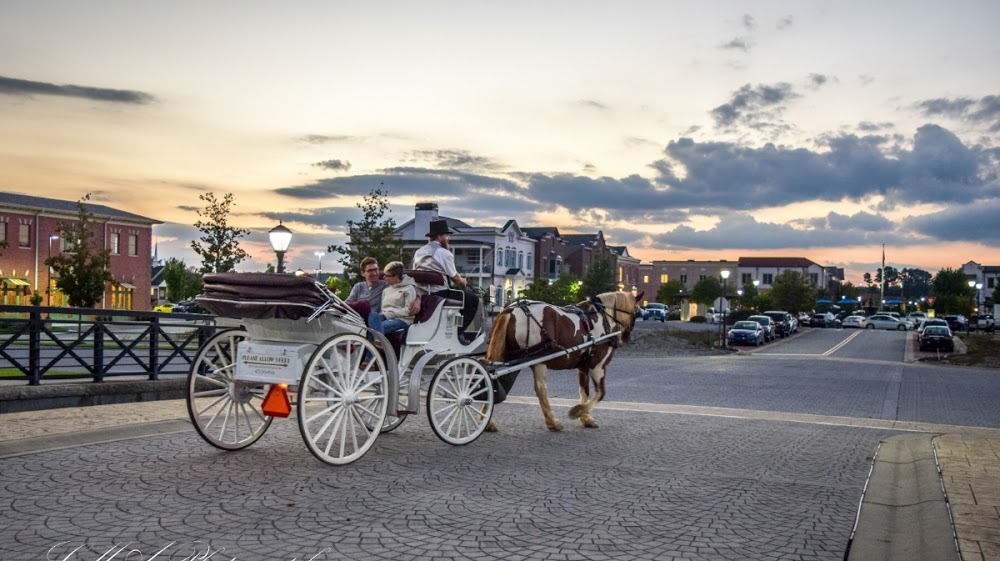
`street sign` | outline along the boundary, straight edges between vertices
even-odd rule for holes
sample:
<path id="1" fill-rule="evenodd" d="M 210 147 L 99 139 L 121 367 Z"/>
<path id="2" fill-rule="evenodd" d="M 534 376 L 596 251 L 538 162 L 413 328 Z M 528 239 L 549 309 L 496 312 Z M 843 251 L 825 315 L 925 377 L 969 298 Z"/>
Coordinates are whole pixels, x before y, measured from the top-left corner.
<path id="1" fill-rule="evenodd" d="M 929 306 L 934 306 L 936 300 L 936 296 L 928 296 L 927 298 L 926 296 L 926 301 Z"/>

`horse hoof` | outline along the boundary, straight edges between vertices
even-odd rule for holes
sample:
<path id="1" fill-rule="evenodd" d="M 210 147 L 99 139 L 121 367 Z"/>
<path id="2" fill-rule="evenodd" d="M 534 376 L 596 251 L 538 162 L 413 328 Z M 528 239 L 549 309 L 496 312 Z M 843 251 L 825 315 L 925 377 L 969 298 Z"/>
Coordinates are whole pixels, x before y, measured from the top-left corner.
<path id="1" fill-rule="evenodd" d="M 563 430 L 563 425 L 559 423 L 555 423 L 557 424 L 548 425 L 548 429 L 553 432 L 559 432 Z"/>
<path id="2" fill-rule="evenodd" d="M 490 420 L 488 423 L 484 430 L 486 431 L 484 432 L 498 432 L 498 428 L 494 421 Z"/>
<path id="3" fill-rule="evenodd" d="M 582 425 L 587 428 L 599 428 L 599 426 L 597 422 L 593 419 L 589 419 L 585 420 L 581 420 Z"/>
<path id="4" fill-rule="evenodd" d="M 570 418 L 575 419 L 580 418 L 583 412 L 583 406 L 578 404 L 573 407 L 569 410 L 568 415 Z"/>

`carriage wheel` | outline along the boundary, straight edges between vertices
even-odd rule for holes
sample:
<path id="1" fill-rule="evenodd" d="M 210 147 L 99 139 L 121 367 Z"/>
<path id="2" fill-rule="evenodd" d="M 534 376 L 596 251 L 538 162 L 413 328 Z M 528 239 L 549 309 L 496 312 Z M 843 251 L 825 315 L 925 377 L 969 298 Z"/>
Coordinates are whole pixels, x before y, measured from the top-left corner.
<path id="1" fill-rule="evenodd" d="M 342 334 L 329 339 L 318 347 L 308 361 L 300 383 L 297 410 L 300 432 L 307 447 L 320 460 L 328 464 L 344 465 L 359 459 L 373 444 L 386 420 L 388 379 L 385 364 L 377 349 L 366 338 L 353 334 Z M 367 350 L 369 354 L 368 363 L 362 364 Z"/>
<path id="2" fill-rule="evenodd" d="M 248 338 L 246 330 L 236 329 L 219 332 L 206 342 L 196 355 L 188 376 L 188 412 L 193 425 L 201 436 L 212 445 L 225 450 L 238 450 L 249 446 L 258 440 L 270 426 L 273 417 L 265 416 L 261 409 L 264 397 L 269 386 L 263 383 L 234 380 L 236 363 L 236 345 Z"/>
<path id="3" fill-rule="evenodd" d="M 447 362 L 439 368 L 431 380 L 427 398 L 427 412 L 432 429 L 439 438 L 452 445 L 462 445 L 470 443 L 480 436 L 491 419 L 494 403 L 494 395 L 492 381 L 483 365 L 473 358 L 460 357 Z"/>

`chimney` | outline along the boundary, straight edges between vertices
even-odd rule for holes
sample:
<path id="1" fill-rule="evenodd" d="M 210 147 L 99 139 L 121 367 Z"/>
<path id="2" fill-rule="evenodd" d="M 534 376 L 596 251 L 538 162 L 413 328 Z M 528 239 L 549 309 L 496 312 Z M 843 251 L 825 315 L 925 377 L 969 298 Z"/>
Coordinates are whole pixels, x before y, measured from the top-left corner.
<path id="1" fill-rule="evenodd" d="M 438 204 L 431 202 L 418 202 L 415 206 L 414 229 L 414 239 L 424 238 L 429 231 L 430 227 L 430 222 L 438 218 Z"/>

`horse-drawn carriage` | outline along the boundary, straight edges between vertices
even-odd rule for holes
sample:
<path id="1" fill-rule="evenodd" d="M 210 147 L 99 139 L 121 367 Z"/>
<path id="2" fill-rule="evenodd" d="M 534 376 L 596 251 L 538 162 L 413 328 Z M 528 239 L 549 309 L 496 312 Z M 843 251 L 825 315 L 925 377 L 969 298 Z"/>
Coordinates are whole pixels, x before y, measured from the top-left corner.
<path id="1" fill-rule="evenodd" d="M 521 341 L 513 341 L 516 322 L 503 324 L 513 337 L 507 344 L 495 339 L 490 346 L 491 360 L 485 358 L 483 333 L 466 346 L 459 337 L 461 302 L 428 295 L 422 296 L 421 312 L 408 330 L 387 336 L 367 328 L 363 317 L 324 286 L 307 277 L 258 273 L 207 275 L 199 303 L 219 315 L 239 320 L 241 328 L 220 331 L 205 342 L 196 356 L 188 378 L 188 412 L 197 431 L 208 443 L 225 450 L 245 449 L 261 437 L 276 417 L 288 417 L 294 406 L 301 435 L 311 453 L 324 463 L 340 465 L 356 461 L 371 448 L 379 434 L 397 428 L 407 416 L 419 413 L 421 394 L 426 393 L 426 411 L 434 434 L 449 444 L 462 445 L 476 440 L 490 423 L 495 403 L 502 399 L 511 379 L 505 377 L 526 367 L 539 368 L 543 363 L 578 355 L 617 339 L 623 332 L 602 328 L 575 346 L 562 345 L 544 357 L 538 354 L 537 336 L 553 341 L 554 323 L 547 333 L 536 318 L 540 330 Z M 520 353 L 508 362 L 504 347 L 535 347 L 534 355 Z M 421 278 L 417 281 L 444 284 L 443 279 Z M 426 271 L 406 272 L 412 275 L 438 275 Z"/>

